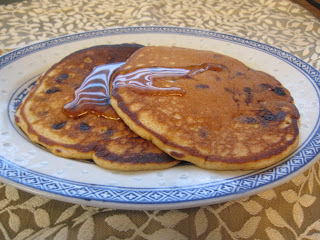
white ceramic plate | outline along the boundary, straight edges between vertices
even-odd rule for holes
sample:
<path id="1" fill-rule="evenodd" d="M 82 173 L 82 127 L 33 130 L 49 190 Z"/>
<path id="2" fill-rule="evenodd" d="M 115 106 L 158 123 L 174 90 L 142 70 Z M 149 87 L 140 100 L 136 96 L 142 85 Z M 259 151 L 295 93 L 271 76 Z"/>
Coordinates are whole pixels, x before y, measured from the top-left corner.
<path id="1" fill-rule="evenodd" d="M 72 203 L 101 207 L 128 209 L 167 209 L 193 207 L 221 202 L 248 196 L 284 183 L 308 168 L 316 161 L 320 148 L 319 121 L 319 85 L 320 73 L 308 64 L 288 53 L 268 45 L 242 38 L 204 30 L 169 27 L 129 27 L 88 32 L 61 37 L 31 45 L 11 52 L 0 58 L 0 176 L 2 181 L 29 192 Z M 301 114 L 301 135 L 299 148 L 287 158 L 271 167 L 257 171 L 208 171 L 189 165 L 177 166 L 166 170 L 129 173 L 125 172 L 105 170 L 93 164 L 57 157 L 30 142 L 14 124 L 14 116 L 16 108 L 26 95 L 38 76 L 44 72 L 53 64 L 76 50 L 100 44 L 117 44 L 126 42 L 148 45 L 162 45 L 186 47 L 197 49 L 206 49 L 225 54 L 238 59 L 254 69 L 264 71 L 276 77 L 290 91 Z"/>

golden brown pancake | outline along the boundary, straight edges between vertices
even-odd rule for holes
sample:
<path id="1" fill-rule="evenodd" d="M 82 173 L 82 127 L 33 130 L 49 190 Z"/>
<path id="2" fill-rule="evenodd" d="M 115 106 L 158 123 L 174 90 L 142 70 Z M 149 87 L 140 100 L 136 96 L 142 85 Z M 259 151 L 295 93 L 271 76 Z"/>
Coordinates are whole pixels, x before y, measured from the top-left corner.
<path id="1" fill-rule="evenodd" d="M 150 142 L 141 138 L 131 131 L 118 117 L 110 105 L 106 104 L 102 113 L 104 117 L 100 117 L 90 112 L 79 117 L 73 118 L 68 117 L 63 107 L 74 99 L 75 91 L 82 83 L 85 78 L 90 74 L 94 67 L 110 63 L 125 61 L 133 52 L 142 47 L 141 45 L 131 44 L 123 44 L 121 45 L 98 46 L 78 51 L 66 57 L 58 63 L 53 66 L 40 78 L 35 86 L 18 109 L 16 115 L 16 122 L 32 141 L 43 146 L 53 153 L 59 156 L 76 159 L 93 159 L 95 163 L 105 168 L 120 170 L 140 170 L 161 169 L 170 167 L 175 165 L 179 162 L 161 151 Z M 111 115 L 114 119 L 106 118 Z"/>
<path id="2" fill-rule="evenodd" d="M 275 78 L 265 73 L 251 69 L 236 59 L 212 52 L 173 47 L 145 47 L 135 52 L 128 60 L 114 80 L 111 100 L 111 104 L 118 114 L 131 129 L 140 136 L 151 141 L 162 150 L 176 159 L 188 161 L 206 169 L 231 170 L 238 170 L 257 169 L 272 165 L 289 155 L 296 147 L 298 143 L 299 132 L 298 127 L 299 113 L 288 90 L 283 87 Z"/>

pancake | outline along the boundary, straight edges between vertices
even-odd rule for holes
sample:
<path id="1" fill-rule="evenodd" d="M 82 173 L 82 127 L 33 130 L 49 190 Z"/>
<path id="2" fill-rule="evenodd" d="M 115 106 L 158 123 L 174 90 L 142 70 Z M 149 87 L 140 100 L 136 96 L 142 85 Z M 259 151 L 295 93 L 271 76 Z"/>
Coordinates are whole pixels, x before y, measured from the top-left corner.
<path id="1" fill-rule="evenodd" d="M 125 61 L 131 54 L 143 46 L 134 44 L 96 46 L 78 51 L 66 57 L 52 67 L 42 76 L 38 80 L 35 86 L 19 106 L 16 113 L 16 123 L 32 141 L 43 146 L 51 152 L 59 156 L 75 159 L 92 159 L 95 163 L 104 168 L 129 171 L 136 170 L 162 169 L 177 165 L 178 161 L 165 154 L 150 142 L 141 138 L 131 131 L 117 115 L 106 99 L 100 108 L 100 112 L 87 111 L 72 118 L 68 115 L 65 105 L 73 101 L 75 96 L 75 91 L 79 88 L 86 77 L 93 71 L 94 67 L 110 63 Z"/>
<path id="2" fill-rule="evenodd" d="M 136 134 L 151 141 L 162 150 L 176 159 L 188 161 L 198 166 L 206 169 L 229 170 L 241 170 L 258 169 L 269 166 L 281 160 L 290 154 L 297 147 L 299 136 L 298 122 L 299 118 L 299 113 L 288 90 L 277 80 L 266 73 L 251 69 L 239 61 L 227 56 L 213 52 L 173 47 L 154 46 L 141 48 L 130 57 L 114 79 L 111 100 L 111 104 L 121 118 Z"/>

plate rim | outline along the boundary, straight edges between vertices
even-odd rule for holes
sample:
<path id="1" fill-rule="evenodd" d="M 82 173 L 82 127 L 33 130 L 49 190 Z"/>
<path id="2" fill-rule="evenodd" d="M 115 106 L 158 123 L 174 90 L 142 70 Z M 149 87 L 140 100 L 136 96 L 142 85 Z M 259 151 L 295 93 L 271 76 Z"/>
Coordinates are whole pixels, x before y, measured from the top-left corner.
<path id="1" fill-rule="evenodd" d="M 205 204 L 215 203 L 238 198 L 251 195 L 264 190 L 271 185 L 275 187 L 283 183 L 286 179 L 291 178 L 299 174 L 315 162 L 320 150 L 319 115 L 314 128 L 308 137 L 299 148 L 283 161 L 268 168 L 251 172 L 243 179 L 244 175 L 223 180 L 223 184 L 218 185 L 215 190 L 213 183 L 200 184 L 193 186 L 146 188 L 140 188 L 113 186 L 90 184 L 67 180 L 44 174 L 25 168 L 14 163 L 0 154 L 0 177 L 3 182 L 8 182 L 20 189 L 44 195 L 48 195 L 52 198 L 70 202 L 78 202 L 83 200 L 85 205 L 91 205 L 87 200 L 100 202 L 100 204 L 94 203 L 96 205 L 108 207 L 114 205 L 119 208 L 146 209 L 151 206 L 153 210 L 156 204 L 160 209 L 176 208 L 194 206 L 198 203 L 205 202 Z M 320 72 L 310 65 L 292 54 L 272 46 L 259 42 L 241 37 L 213 31 L 193 28 L 179 27 L 149 26 L 143 27 L 128 27 L 110 28 L 84 32 L 61 36 L 36 43 L 17 49 L 5 54 L 0 57 L 0 69 L 17 60 L 38 51 L 68 43 L 99 37 L 105 37 L 113 35 L 134 34 L 143 34 L 147 33 L 158 34 L 177 34 L 197 36 L 207 38 L 212 38 L 250 47 L 276 57 L 289 64 L 306 76 L 315 89 L 319 100 L 319 92 Z M 68 194 L 62 194 L 63 190 L 48 191 L 43 185 L 39 184 L 44 180 L 47 184 L 50 179 L 54 182 L 60 183 L 61 181 L 80 186 L 84 185 L 93 188 L 86 190 L 107 191 L 111 189 L 128 191 L 119 197 L 114 199 L 110 198 L 85 197 L 83 194 L 72 192 Z M 236 186 L 240 186 L 242 180 L 251 180 L 257 184 L 254 187 L 245 187 L 232 191 L 217 189 L 222 185 L 229 186 L 234 181 Z M 276 173 L 274 171 L 280 169 L 299 157 L 305 161 L 297 167 L 291 166 L 294 170 L 290 170 L 290 174 L 280 173 L 283 169 Z M 258 180 L 250 178 L 265 177 L 269 174 L 279 175 L 278 177 L 268 182 L 260 180 L 263 184 L 257 185 Z M 298 156 L 309 144 L 314 150 L 313 156 Z M 31 173 L 43 180 L 36 181 L 34 184 L 24 182 L 23 178 L 29 179 Z M 151 197 L 152 193 L 162 193 L 165 199 L 161 201 Z M 132 201 L 129 196 L 131 192 L 134 195 L 140 193 L 140 200 Z M 166 191 L 172 191 L 177 194 L 175 199 L 168 197 Z M 17 178 L 7 173 L 13 174 L 13 169 L 20 170 Z M 9 114 L 10 100 L 7 106 L 7 114 Z M 211 194 L 205 195 L 205 191 L 211 191 Z M 98 189 L 105 186 L 109 189 Z M 218 191 L 223 194 L 212 194 Z M 128 198 L 124 197 L 126 193 Z"/>

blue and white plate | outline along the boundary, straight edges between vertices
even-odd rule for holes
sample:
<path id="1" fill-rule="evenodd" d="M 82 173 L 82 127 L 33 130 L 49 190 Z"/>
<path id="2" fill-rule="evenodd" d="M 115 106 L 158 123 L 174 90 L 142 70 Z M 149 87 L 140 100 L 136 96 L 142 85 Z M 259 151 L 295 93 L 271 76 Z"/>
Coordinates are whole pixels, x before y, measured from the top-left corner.
<path id="1" fill-rule="evenodd" d="M 320 73 L 309 65 L 291 54 L 268 45 L 242 38 L 210 31 L 185 28 L 167 27 L 128 27 L 95 31 L 65 36 L 38 43 L 10 52 L 0 58 L 0 176 L 2 181 L 26 191 L 62 201 L 99 207 L 130 209 L 167 209 L 191 207 L 212 204 L 252 195 L 279 185 L 291 179 L 304 171 L 317 161 L 317 156 L 320 150 L 319 117 L 319 89 Z M 107 170 L 90 163 L 57 157 L 29 141 L 14 124 L 14 117 L 17 106 L 26 95 L 39 75 L 65 56 L 77 50 L 95 45 L 106 44 L 117 44 L 126 42 L 148 45 L 167 45 L 209 50 L 225 54 L 240 60 L 253 69 L 264 71 L 276 77 L 290 91 L 301 114 L 300 129 L 301 129 L 300 144 L 296 151 L 279 163 L 266 169 L 254 171 L 207 171 L 191 165 L 177 166 L 166 170 L 137 172 L 124 172 Z"/>

